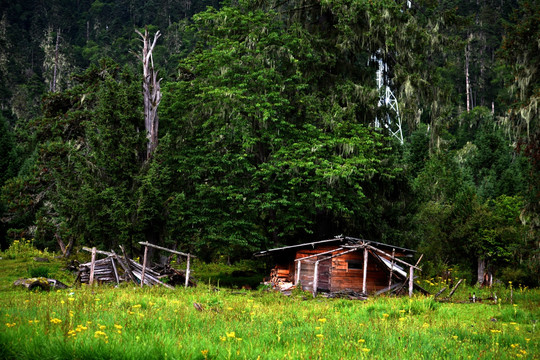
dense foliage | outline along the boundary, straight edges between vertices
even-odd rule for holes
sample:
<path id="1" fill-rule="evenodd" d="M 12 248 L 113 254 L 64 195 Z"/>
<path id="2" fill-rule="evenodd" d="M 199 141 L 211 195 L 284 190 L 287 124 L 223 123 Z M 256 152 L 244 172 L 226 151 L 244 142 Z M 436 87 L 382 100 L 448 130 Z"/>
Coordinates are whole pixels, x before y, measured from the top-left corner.
<path id="1" fill-rule="evenodd" d="M 137 242 L 144 240 L 196 253 L 207 261 L 223 255 L 238 260 L 261 248 L 345 234 L 419 249 L 428 256 L 427 270 L 437 273 L 452 268 L 475 280 L 490 271 L 500 278 L 539 284 L 539 179 L 538 68 L 539 4 L 529 1 L 461 1 L 327 0 L 253 1 L 89 1 L 5 2 L 0 6 L 0 124 L 1 246 L 19 237 L 33 238 L 39 247 L 59 248 L 67 255 L 74 246 L 95 245 L 108 250 L 122 244 L 137 253 Z M 134 53 L 140 53 L 140 43 L 134 28 L 146 27 L 152 33 L 163 32 L 152 55 L 162 80 L 163 99 L 159 107 L 159 145 L 153 155 L 146 160 L 140 65 Z M 387 65 L 382 80 L 398 97 L 405 143 L 401 144 L 388 131 L 398 120 L 389 106 L 378 106 L 380 93 L 374 77 L 380 61 Z"/>

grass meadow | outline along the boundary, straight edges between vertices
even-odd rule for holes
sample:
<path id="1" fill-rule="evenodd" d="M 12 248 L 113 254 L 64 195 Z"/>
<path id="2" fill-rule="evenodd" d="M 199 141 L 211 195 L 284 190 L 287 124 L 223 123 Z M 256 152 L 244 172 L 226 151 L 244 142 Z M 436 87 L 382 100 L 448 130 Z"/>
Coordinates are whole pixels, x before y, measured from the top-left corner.
<path id="1" fill-rule="evenodd" d="M 35 268 L 31 260 L 39 252 L 29 246 L 15 255 L 13 248 L 0 255 L 0 358 L 7 359 L 320 359 L 540 359 L 538 332 L 536 328 L 539 312 L 540 291 L 509 284 L 499 285 L 496 289 L 486 290 L 463 287 L 453 296 L 464 303 L 440 303 L 429 297 L 378 297 L 363 301 L 317 297 L 298 291 L 287 297 L 269 290 L 241 290 L 222 287 L 215 284 L 201 284 L 195 288 L 169 290 L 161 287 L 141 288 L 126 284 L 119 286 L 84 286 L 49 292 L 33 292 L 10 286 L 15 278 L 28 276 Z M 70 284 L 74 276 L 63 271 L 59 259 L 45 265 L 52 271 L 49 275 Z M 497 304 L 485 300 L 480 303 L 468 303 L 468 292 L 475 291 L 480 298 L 495 290 L 500 298 Z M 424 285 L 434 292 L 442 286 L 433 279 L 424 279 Z M 195 308 L 194 302 L 202 307 L 202 311 Z"/>

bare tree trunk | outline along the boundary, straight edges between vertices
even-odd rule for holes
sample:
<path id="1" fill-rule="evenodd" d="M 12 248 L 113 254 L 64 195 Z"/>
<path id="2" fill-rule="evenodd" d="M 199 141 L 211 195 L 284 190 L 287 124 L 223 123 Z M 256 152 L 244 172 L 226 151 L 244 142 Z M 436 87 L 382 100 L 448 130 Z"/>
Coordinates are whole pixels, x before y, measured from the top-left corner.
<path id="1" fill-rule="evenodd" d="M 55 236 L 56 240 L 59 245 L 61 250 L 64 257 L 68 257 L 70 254 L 71 249 L 73 245 L 73 238 L 70 238 L 70 239 L 67 245 L 66 246 L 62 239 L 56 231 Z"/>
<path id="2" fill-rule="evenodd" d="M 144 106 L 145 126 L 148 141 L 146 159 L 150 158 L 158 143 L 158 129 L 159 121 L 157 111 L 158 106 L 161 100 L 162 95 L 160 91 L 160 83 L 161 79 L 157 80 L 157 73 L 154 69 L 152 53 L 158 39 L 161 35 L 158 30 L 155 34 L 151 44 L 147 28 L 143 34 L 135 29 L 137 33 L 141 37 L 143 44 L 142 56 L 138 56 L 143 65 L 143 92 Z"/>
<path id="3" fill-rule="evenodd" d="M 470 87 L 469 68 L 470 48 L 469 49 L 470 42 L 472 39 L 472 34 L 470 34 L 465 49 L 465 68 L 466 90 L 466 108 L 467 112 L 470 112 L 470 105 L 471 91 Z"/>
<path id="4" fill-rule="evenodd" d="M 477 282 L 479 285 L 483 285 L 484 283 L 484 279 L 486 268 L 486 260 L 478 256 L 477 280 Z"/>
<path id="5" fill-rule="evenodd" d="M 53 71 L 53 77 L 50 90 L 52 91 L 50 92 L 55 92 L 56 90 L 57 68 L 58 68 L 59 48 L 60 30 L 60 29 L 58 29 L 57 34 L 55 49 L 55 59 Z"/>

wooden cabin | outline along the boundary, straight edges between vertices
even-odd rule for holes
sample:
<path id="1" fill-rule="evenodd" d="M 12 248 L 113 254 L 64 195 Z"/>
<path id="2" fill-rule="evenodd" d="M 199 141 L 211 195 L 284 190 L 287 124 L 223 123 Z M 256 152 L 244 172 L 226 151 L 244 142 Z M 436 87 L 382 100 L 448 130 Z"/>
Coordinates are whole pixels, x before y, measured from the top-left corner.
<path id="1" fill-rule="evenodd" d="M 277 265 L 271 270 L 271 280 L 274 285 L 285 284 L 292 286 L 301 286 L 302 290 L 311 291 L 315 296 L 318 291 L 329 292 L 350 291 L 359 292 L 364 294 L 377 293 L 408 287 L 410 295 L 414 286 L 419 287 L 414 282 L 414 270 L 421 270 L 416 266 L 402 259 L 414 257 L 415 251 L 410 249 L 368 240 L 340 236 L 333 239 L 325 240 L 278 248 L 258 252 L 254 256 L 274 256 Z"/>

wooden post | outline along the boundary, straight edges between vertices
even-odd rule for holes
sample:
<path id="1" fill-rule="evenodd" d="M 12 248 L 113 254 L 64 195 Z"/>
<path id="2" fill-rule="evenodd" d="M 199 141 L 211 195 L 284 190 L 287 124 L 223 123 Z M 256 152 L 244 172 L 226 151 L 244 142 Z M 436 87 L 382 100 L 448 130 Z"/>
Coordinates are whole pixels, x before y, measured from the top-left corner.
<path id="1" fill-rule="evenodd" d="M 121 249 L 125 263 L 125 267 L 123 266 L 125 271 L 133 282 L 137 285 L 139 285 L 138 284 L 135 277 L 134 276 L 129 264 L 129 259 L 127 255 L 123 246 L 121 245 L 119 245 L 120 250 Z M 120 257 L 117 257 L 117 258 L 122 265 L 123 263 Z"/>
<path id="2" fill-rule="evenodd" d="M 190 254 L 188 254 L 187 259 L 187 264 L 185 276 L 185 288 L 187 288 L 189 283 L 190 269 Z"/>
<path id="3" fill-rule="evenodd" d="M 318 259 L 315 263 L 314 271 L 313 288 L 313 297 L 316 297 L 317 293 L 318 279 L 318 271 L 319 261 Z"/>
<path id="4" fill-rule="evenodd" d="M 145 247 L 144 254 L 142 271 L 141 278 L 141 287 L 145 286 L 144 285 L 145 274 L 146 270 L 147 260 L 148 247 L 146 245 Z"/>
<path id="5" fill-rule="evenodd" d="M 409 270 L 409 297 L 412 297 L 413 293 L 414 280 L 413 271 L 414 273 L 414 268 L 411 266 Z"/>
<path id="6" fill-rule="evenodd" d="M 390 273 L 388 286 L 389 288 L 391 287 L 393 271 L 394 262 L 395 254 L 395 248 L 393 248 L 392 253 L 391 262 Z"/>
<path id="7" fill-rule="evenodd" d="M 112 256 L 110 257 L 109 258 L 112 265 L 115 277 L 115 279 L 118 285 L 119 283 L 119 279 L 117 270 L 114 262 L 114 258 Z"/>
<path id="8" fill-rule="evenodd" d="M 364 249 L 364 254 L 363 273 L 363 277 L 362 290 L 363 294 L 367 294 L 366 289 L 367 274 L 368 256 L 368 250 L 366 246 Z"/>
<path id="9" fill-rule="evenodd" d="M 95 265 L 96 253 L 96 248 L 94 247 L 92 248 L 91 263 L 90 274 L 89 281 L 89 285 L 91 285 L 93 284 L 94 276 Z"/>
<path id="10" fill-rule="evenodd" d="M 297 287 L 300 281 L 301 264 L 301 260 L 300 259 L 297 263 L 297 267 L 296 280 L 295 284 Z"/>
<path id="11" fill-rule="evenodd" d="M 460 279 L 458 282 L 450 292 L 448 298 L 450 298 L 452 296 L 459 286 L 463 281 L 463 279 Z"/>

